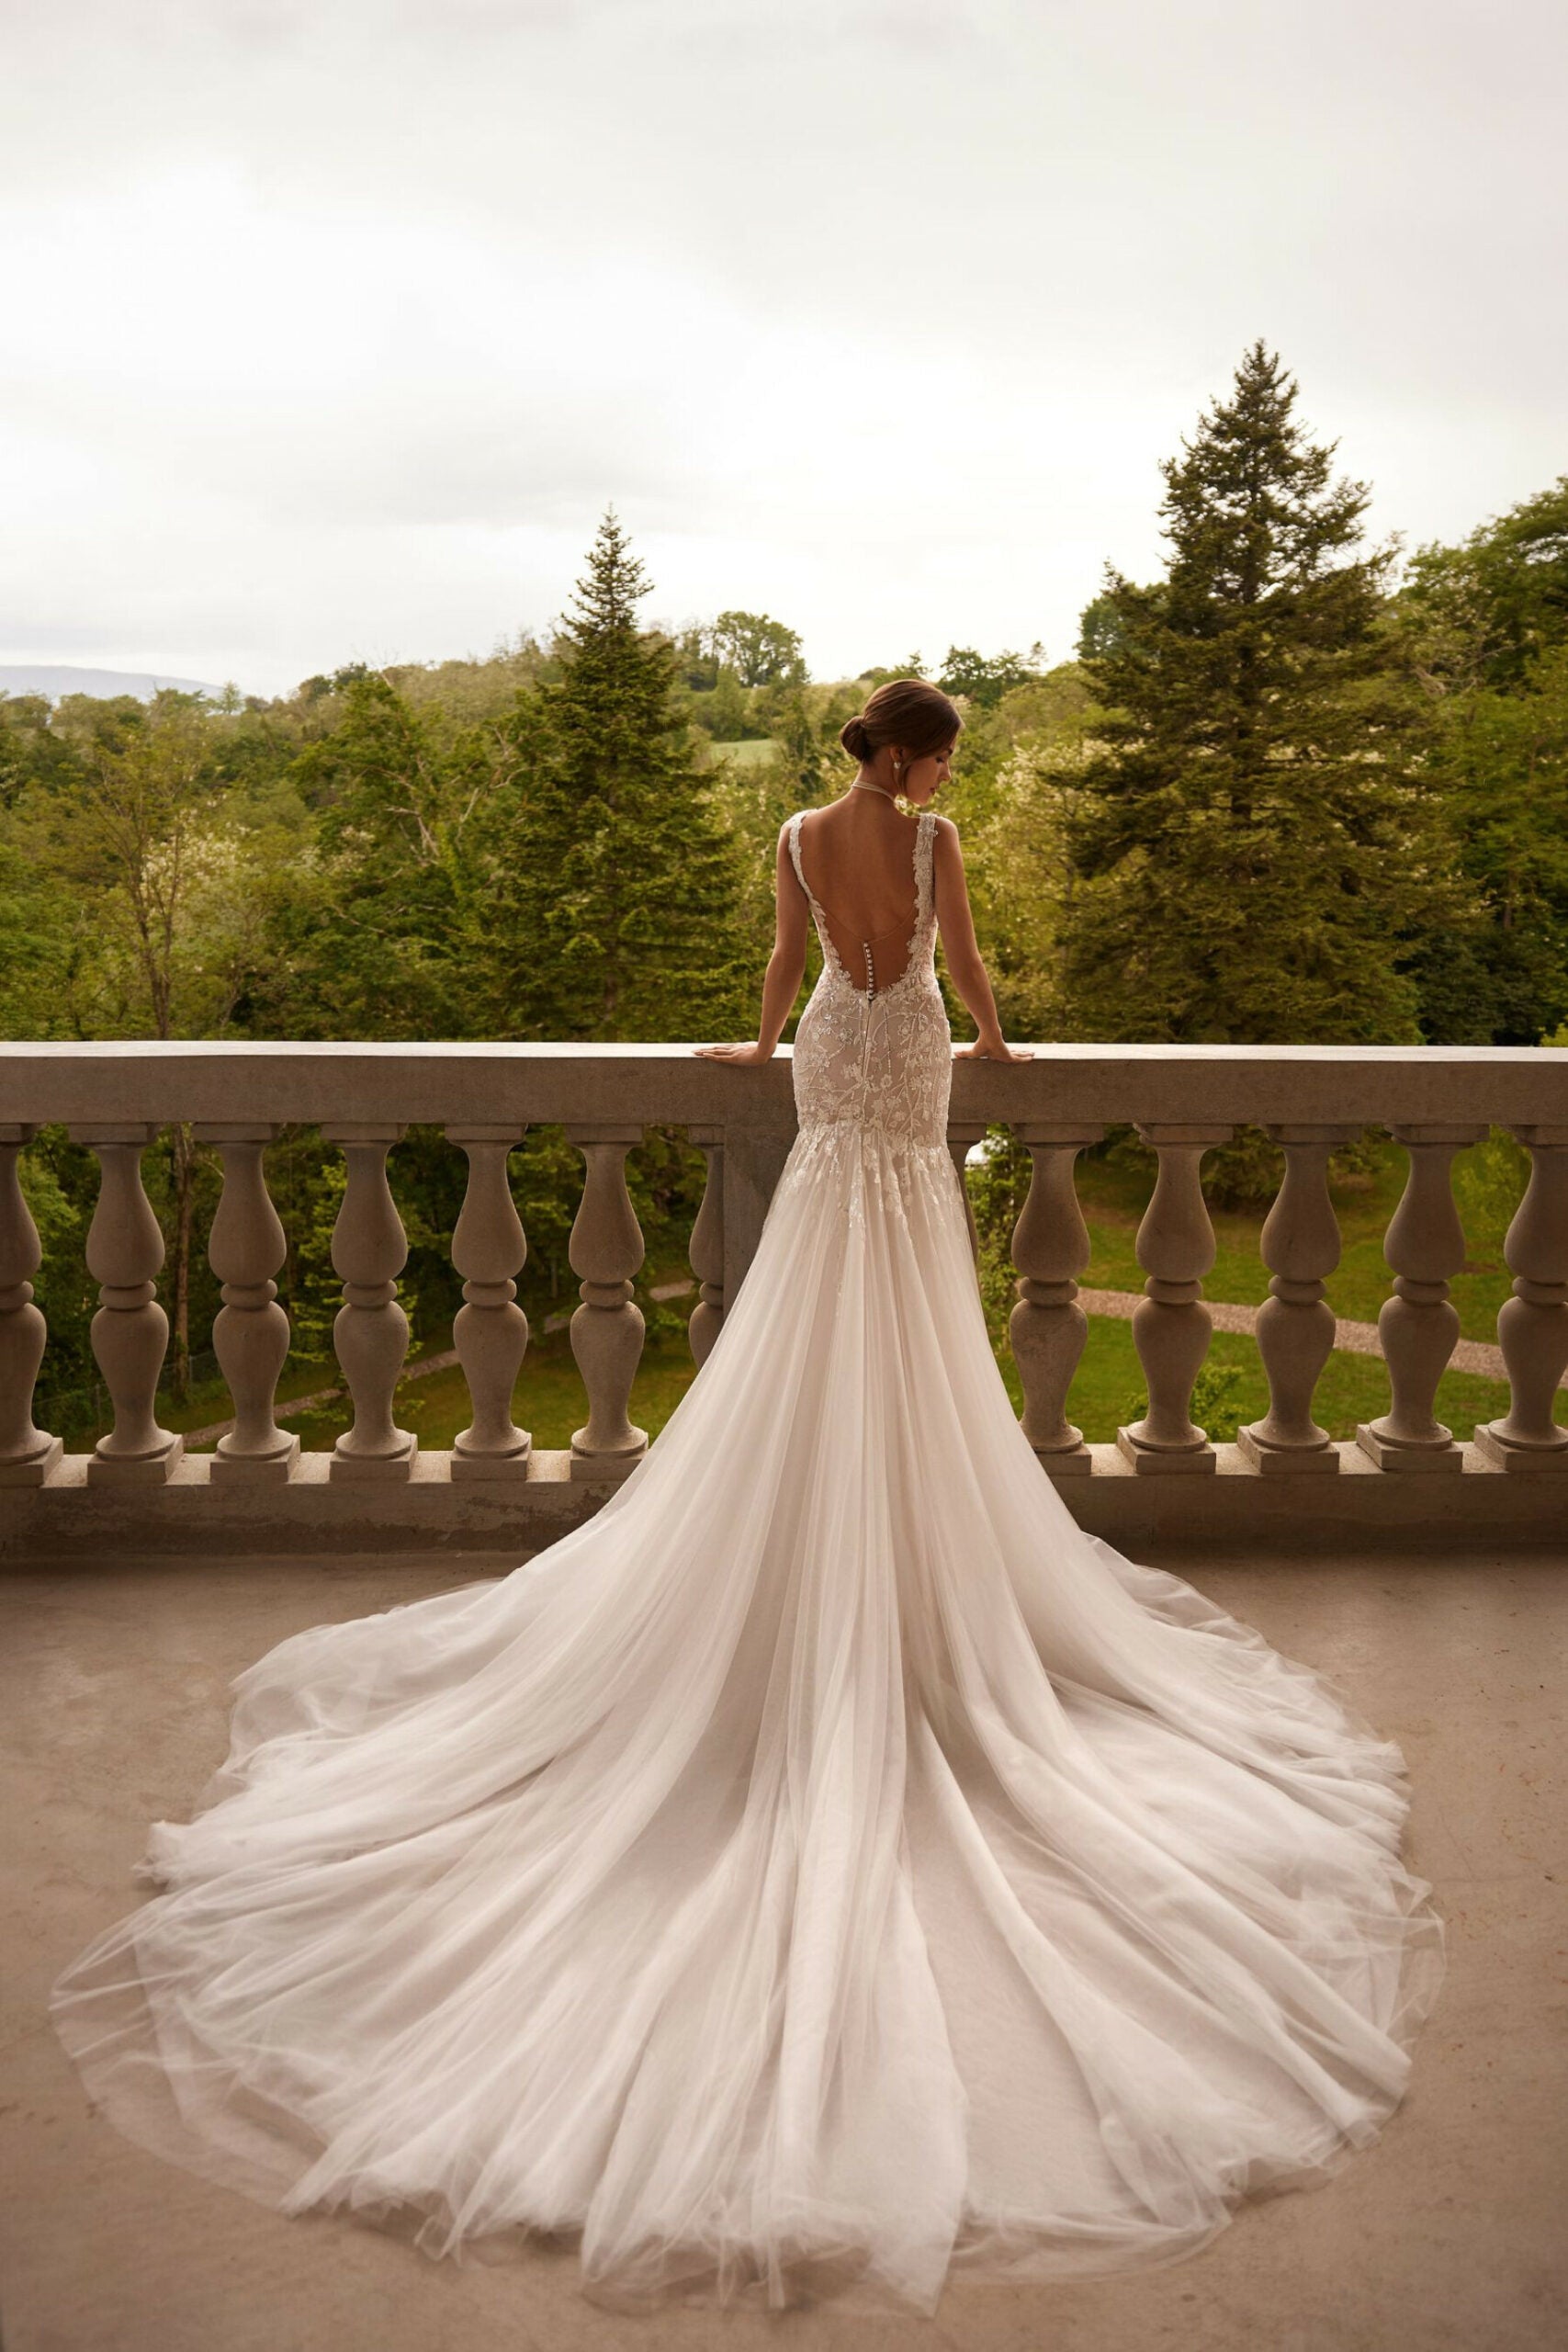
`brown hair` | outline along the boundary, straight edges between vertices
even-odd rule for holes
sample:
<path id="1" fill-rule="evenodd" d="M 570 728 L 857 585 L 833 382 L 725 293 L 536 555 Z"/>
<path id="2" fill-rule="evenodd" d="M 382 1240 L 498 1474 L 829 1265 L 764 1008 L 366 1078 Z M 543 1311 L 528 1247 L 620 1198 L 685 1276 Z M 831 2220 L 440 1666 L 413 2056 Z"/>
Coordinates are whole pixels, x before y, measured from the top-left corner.
<path id="1" fill-rule="evenodd" d="M 955 704 L 941 690 L 918 678 L 887 680 L 871 695 L 861 713 L 846 721 L 840 733 L 840 744 L 852 759 L 866 763 L 884 744 L 899 744 L 915 759 L 930 756 L 952 744 L 964 724 Z"/>

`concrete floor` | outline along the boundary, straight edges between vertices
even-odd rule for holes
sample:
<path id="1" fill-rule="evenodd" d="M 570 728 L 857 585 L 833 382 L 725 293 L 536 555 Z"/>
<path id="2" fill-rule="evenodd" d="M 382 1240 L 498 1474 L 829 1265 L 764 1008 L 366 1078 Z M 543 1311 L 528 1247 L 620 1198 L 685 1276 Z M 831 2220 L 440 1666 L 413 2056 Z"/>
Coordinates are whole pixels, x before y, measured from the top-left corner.
<path id="1" fill-rule="evenodd" d="M 1145 2275 L 1047 2289 L 950 2285 L 934 2322 L 814 2310 L 784 2315 L 674 2310 L 654 2318 L 614 2317 L 583 2302 L 570 2254 L 532 2255 L 503 2267 L 432 2262 L 406 2243 L 330 2215 L 288 2220 L 157 2162 L 95 2118 L 42 2014 L 47 1984 L 92 1932 L 137 1899 L 128 1875 L 151 1817 L 180 1815 L 222 1753 L 228 1679 L 287 1633 L 503 1569 L 499 1560 L 55 1566 L 8 1579 L 1 1694 L 9 1755 L 4 1814 L 4 2352 L 628 2352 L 785 2345 L 798 2352 L 1535 2352 L 1568 2342 L 1568 2125 L 1563 1711 L 1568 1558 L 1510 1555 L 1208 1565 L 1161 1555 L 1287 1652 L 1326 1668 L 1406 1751 L 1416 1791 L 1410 1859 L 1435 1883 L 1449 1927 L 1450 1975 L 1417 2053 L 1413 2089 L 1382 2138 L 1321 2188 L 1254 2203 L 1201 2256 Z"/>

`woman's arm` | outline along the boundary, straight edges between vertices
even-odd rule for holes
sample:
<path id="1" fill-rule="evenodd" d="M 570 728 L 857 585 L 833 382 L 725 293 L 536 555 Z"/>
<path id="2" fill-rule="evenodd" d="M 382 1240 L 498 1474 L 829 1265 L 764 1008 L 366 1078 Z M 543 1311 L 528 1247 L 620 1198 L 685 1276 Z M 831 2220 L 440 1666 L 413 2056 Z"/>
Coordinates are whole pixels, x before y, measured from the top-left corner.
<path id="1" fill-rule="evenodd" d="M 795 874 L 789 850 L 787 826 L 780 831 L 775 864 L 775 940 L 764 978 L 758 1041 L 754 1044 L 719 1045 L 693 1049 L 699 1055 L 745 1066 L 770 1060 L 798 994 L 805 971 L 808 912 L 806 899 Z"/>
<path id="2" fill-rule="evenodd" d="M 991 985 L 976 940 L 958 831 L 952 819 L 937 816 L 933 866 L 934 902 L 947 970 L 979 1034 L 974 1045 L 956 1048 L 957 1057 L 1018 1061 L 1033 1058 L 1030 1049 L 1011 1049 L 1003 1039 Z"/>

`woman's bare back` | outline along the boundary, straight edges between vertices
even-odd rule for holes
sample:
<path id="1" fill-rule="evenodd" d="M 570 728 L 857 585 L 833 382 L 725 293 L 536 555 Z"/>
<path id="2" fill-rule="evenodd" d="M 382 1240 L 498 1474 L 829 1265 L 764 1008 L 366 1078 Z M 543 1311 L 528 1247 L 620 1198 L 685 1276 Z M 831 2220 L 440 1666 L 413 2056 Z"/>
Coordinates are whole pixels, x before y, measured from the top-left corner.
<path id="1" fill-rule="evenodd" d="M 918 820 L 904 817 L 885 796 L 852 791 L 840 800 L 807 813 L 800 823 L 798 840 L 801 865 L 810 894 L 816 899 L 841 967 L 855 979 L 871 977 L 878 991 L 893 985 L 905 972 L 918 916 L 914 861 Z"/>

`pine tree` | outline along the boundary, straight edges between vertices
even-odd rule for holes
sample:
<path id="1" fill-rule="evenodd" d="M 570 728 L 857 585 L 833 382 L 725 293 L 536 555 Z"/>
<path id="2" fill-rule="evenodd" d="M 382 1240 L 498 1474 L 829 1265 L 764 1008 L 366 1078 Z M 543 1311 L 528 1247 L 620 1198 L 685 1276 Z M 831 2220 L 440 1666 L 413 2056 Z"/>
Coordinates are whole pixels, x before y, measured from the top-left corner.
<path id="1" fill-rule="evenodd" d="M 651 585 L 612 508 L 607 510 L 555 646 L 560 675 L 521 695 L 510 727 L 519 774 L 514 812 L 495 845 L 496 938 L 507 956 L 496 982 L 510 1002 L 499 1034 L 555 1039 L 653 1040 L 719 1035 L 754 1020 L 766 943 L 741 932 L 738 851 L 720 821 L 672 702 L 679 653 L 666 636 L 639 630 L 636 608 Z"/>
<path id="2" fill-rule="evenodd" d="M 1072 884 L 1060 973 L 1064 1028 L 1082 1037 L 1209 1042 L 1396 1042 L 1417 1037 L 1417 988 L 1404 966 L 1410 942 L 1452 893 L 1434 861 L 1430 797 L 1414 748 L 1416 698 L 1391 656 L 1382 626 L 1392 550 L 1362 548 L 1367 486 L 1333 476 L 1334 446 L 1313 443 L 1294 413 L 1298 387 L 1259 341 L 1243 358 L 1230 400 L 1213 402 L 1179 457 L 1164 464 L 1163 526 L 1172 550 L 1165 580 L 1141 587 L 1111 571 L 1081 653 L 1101 711 L 1087 756 L 1058 773 Z"/>

